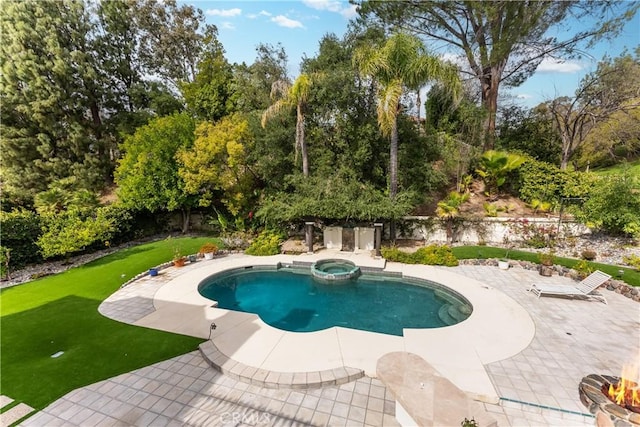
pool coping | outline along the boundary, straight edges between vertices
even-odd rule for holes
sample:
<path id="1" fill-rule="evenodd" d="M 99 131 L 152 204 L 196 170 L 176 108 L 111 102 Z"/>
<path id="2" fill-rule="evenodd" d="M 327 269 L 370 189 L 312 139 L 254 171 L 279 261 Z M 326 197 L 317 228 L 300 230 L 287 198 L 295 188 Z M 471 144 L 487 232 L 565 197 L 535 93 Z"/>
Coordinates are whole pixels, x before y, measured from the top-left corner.
<path id="1" fill-rule="evenodd" d="M 206 361 L 216 370 L 236 380 L 266 388 L 310 389 L 341 385 L 356 380 L 365 376 L 365 372 L 360 369 L 345 366 L 323 371 L 295 372 L 296 373 L 271 371 L 243 364 L 228 357 L 216 347 L 211 339 L 199 345 L 200 352 Z"/>
<path id="2" fill-rule="evenodd" d="M 221 353 L 238 363 L 264 370 L 278 372 L 319 372 L 349 366 L 362 370 L 368 375 L 375 376 L 376 361 L 385 354 L 394 351 L 406 351 L 414 353 L 425 359 L 453 383 L 479 400 L 496 404 L 498 395 L 483 365 L 514 356 L 528 346 L 535 333 L 535 324 L 525 309 L 508 296 L 486 284 L 437 267 L 386 263 L 367 254 L 333 252 L 298 256 L 280 255 L 269 257 L 256 257 L 239 254 L 214 260 L 196 263 L 159 287 L 153 298 L 154 311 L 134 323 L 138 325 L 204 338 L 211 338 Z M 197 286 L 203 279 L 218 272 L 250 265 L 271 265 L 313 262 L 327 257 L 350 259 L 357 265 L 411 278 L 426 279 L 450 288 L 470 301 L 474 309 L 469 319 L 455 325 L 436 329 L 405 329 L 403 337 L 398 337 L 337 327 L 321 331 L 300 333 L 281 331 L 266 324 L 256 315 L 220 309 L 198 293 Z M 219 327 L 212 332 L 210 326 L 213 321 Z"/>

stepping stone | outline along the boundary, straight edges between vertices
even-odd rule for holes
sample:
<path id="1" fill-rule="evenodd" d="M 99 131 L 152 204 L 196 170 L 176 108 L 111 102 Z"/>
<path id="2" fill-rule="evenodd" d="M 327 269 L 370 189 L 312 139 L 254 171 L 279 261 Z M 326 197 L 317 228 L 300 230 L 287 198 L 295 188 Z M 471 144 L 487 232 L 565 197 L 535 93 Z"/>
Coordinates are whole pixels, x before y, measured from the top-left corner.
<path id="1" fill-rule="evenodd" d="M 2 408 L 14 402 L 14 399 L 11 399 L 10 397 L 3 395 L 1 395 L 0 398 L 0 408 Z"/>
<path id="2" fill-rule="evenodd" d="M 5 412 L 0 415 L 0 425 L 4 426 L 8 426 L 14 423 L 35 410 L 33 408 L 23 403 L 19 403 L 19 404 Z"/>

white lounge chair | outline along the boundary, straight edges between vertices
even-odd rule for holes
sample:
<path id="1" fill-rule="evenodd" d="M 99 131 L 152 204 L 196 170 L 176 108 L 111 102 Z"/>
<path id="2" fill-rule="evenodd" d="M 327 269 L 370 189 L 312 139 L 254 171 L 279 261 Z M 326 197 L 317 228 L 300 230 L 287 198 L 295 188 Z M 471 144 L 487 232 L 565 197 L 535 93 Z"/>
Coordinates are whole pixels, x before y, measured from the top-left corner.
<path id="1" fill-rule="evenodd" d="M 556 296 L 577 296 L 596 299 L 606 304 L 607 304 L 606 300 L 602 295 L 592 294 L 593 291 L 608 280 L 611 276 L 598 270 L 597 270 L 578 283 L 573 285 L 543 284 L 545 283 L 534 284 L 528 289 L 539 297 L 547 295 Z"/>

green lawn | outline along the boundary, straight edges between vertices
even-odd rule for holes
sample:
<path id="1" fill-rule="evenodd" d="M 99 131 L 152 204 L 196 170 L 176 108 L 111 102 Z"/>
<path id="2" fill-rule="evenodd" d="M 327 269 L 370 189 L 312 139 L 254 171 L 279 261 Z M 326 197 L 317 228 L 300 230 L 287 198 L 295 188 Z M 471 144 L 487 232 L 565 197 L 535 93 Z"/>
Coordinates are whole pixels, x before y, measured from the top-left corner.
<path id="1" fill-rule="evenodd" d="M 485 246 L 461 246 L 452 248 L 454 255 L 459 259 L 476 259 L 499 258 L 506 257 L 507 249 Z M 640 272 L 630 268 L 616 266 L 594 262 L 587 262 L 593 270 L 597 269 L 611 275 L 613 278 L 619 278 L 619 270 L 625 271 L 620 279 L 632 286 L 640 286 Z M 508 255 L 508 259 L 527 261 L 539 263 L 538 257 L 537 253 L 528 252 L 516 250 L 509 250 Z M 555 257 L 555 264 L 571 268 L 581 260 L 571 258 Z"/>
<path id="2" fill-rule="evenodd" d="M 625 163 L 620 163 L 610 167 L 599 169 L 593 169 L 593 173 L 600 175 L 607 175 L 622 174 L 624 170 L 628 170 L 629 176 L 640 176 L 640 159 L 631 162 Z"/>
<path id="3" fill-rule="evenodd" d="M 0 293 L 1 361 L 1 393 L 40 410 L 71 390 L 176 356 L 196 349 L 203 340 L 124 324 L 103 317 L 97 310 L 100 303 L 119 288 L 126 281 L 138 273 L 172 258 L 174 244 L 179 241 L 183 253 L 194 253 L 206 241 L 213 241 L 222 248 L 220 240 L 208 238 L 183 238 L 150 243 L 126 249 L 63 273 L 4 290 Z M 482 246 L 453 247 L 454 254 L 459 258 L 499 258 L 505 256 L 505 249 Z M 508 253 L 510 259 L 537 261 L 536 254 L 513 250 Z M 624 281 L 635 286 L 640 285 L 640 273 L 625 268 Z M 593 267 L 616 276 L 619 268 L 591 262 Z M 578 260 L 558 257 L 557 264 L 572 267 Z M 62 350 L 65 354 L 55 359 L 49 356 Z"/>
<path id="4" fill-rule="evenodd" d="M 195 253 L 204 242 L 213 241 L 222 248 L 220 240 L 208 238 L 180 238 L 155 242 L 126 249 L 63 273 L 4 290 L 0 293 L 1 361 L 1 393 L 38 409 L 42 408 L 71 390 L 195 350 L 203 340 L 129 325 L 108 319 L 97 313 L 98 305 L 129 279 L 139 273 L 171 259 L 175 244 L 179 243 L 184 254 Z M 65 351 L 60 358 L 50 358 L 56 351 Z"/>

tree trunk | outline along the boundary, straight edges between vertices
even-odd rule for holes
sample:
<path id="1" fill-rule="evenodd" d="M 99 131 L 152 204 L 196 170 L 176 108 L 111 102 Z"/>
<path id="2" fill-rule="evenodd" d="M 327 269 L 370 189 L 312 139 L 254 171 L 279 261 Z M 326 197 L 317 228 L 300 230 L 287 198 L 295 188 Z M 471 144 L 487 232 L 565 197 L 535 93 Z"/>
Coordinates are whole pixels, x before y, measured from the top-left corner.
<path id="1" fill-rule="evenodd" d="M 182 211 L 182 217 L 183 221 L 182 230 L 181 229 L 182 234 L 186 234 L 189 230 L 190 224 L 190 208 L 183 208 Z"/>
<path id="2" fill-rule="evenodd" d="M 309 174 L 309 170 L 307 149 L 305 140 L 304 117 L 301 104 L 298 104 L 297 109 L 296 137 L 297 141 L 296 143 L 299 144 L 301 150 L 302 162 L 303 175 L 308 178 Z"/>
<path id="3" fill-rule="evenodd" d="M 500 81 L 504 65 L 497 65 L 483 68 L 483 74 L 480 78 L 481 88 L 481 98 L 482 104 L 486 111 L 487 116 L 484 123 L 484 138 L 483 151 L 491 150 L 494 148 L 495 138 L 496 118 L 498 102 L 498 94 Z"/>
<path id="4" fill-rule="evenodd" d="M 390 138 L 390 184 L 389 194 L 392 201 L 394 201 L 397 195 L 398 189 L 398 140 L 397 117 L 394 117 L 393 121 Z M 395 220 L 390 221 L 390 240 L 394 243 L 396 238 L 395 227 Z"/>

